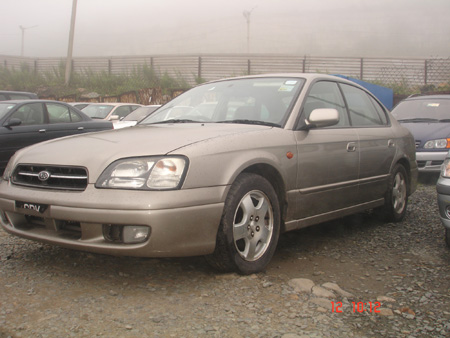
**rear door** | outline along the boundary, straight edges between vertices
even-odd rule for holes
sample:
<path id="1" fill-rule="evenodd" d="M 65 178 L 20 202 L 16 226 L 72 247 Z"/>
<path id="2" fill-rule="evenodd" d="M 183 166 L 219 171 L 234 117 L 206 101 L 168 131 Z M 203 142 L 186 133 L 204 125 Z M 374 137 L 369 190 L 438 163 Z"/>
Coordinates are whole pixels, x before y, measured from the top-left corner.
<path id="1" fill-rule="evenodd" d="M 355 204 L 357 198 L 359 167 L 359 142 L 357 133 L 350 125 L 348 115 L 342 95 L 336 82 L 330 81 L 321 81 L 313 84 L 303 106 L 302 118 L 308 118 L 313 109 L 324 108 L 333 108 L 338 110 L 341 119 L 337 125 L 329 127 L 294 131 L 297 144 L 298 160 L 298 170 L 297 185 L 299 193 L 297 207 L 295 213 L 297 220 L 345 208 Z"/>
<path id="2" fill-rule="evenodd" d="M 379 104 L 371 95 L 357 87 L 345 84 L 340 84 L 348 106 L 351 123 L 358 135 L 360 150 L 360 171 L 359 176 L 360 184 L 358 197 L 361 203 L 383 198 L 387 188 L 387 181 L 396 151 L 395 134 L 394 136 L 384 107 Z"/>

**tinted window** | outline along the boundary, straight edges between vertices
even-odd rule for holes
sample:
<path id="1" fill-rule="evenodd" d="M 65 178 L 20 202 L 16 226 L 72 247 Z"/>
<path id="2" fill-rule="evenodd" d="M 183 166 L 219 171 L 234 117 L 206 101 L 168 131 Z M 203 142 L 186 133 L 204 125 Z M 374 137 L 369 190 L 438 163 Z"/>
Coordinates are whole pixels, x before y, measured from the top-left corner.
<path id="1" fill-rule="evenodd" d="M 386 116 L 381 116 L 375 107 L 370 96 L 364 91 L 356 87 L 344 84 L 341 84 L 342 89 L 348 106 L 350 116 L 351 124 L 354 126 L 378 126 L 386 124 Z"/>
<path id="2" fill-rule="evenodd" d="M 0 103 L 0 118 L 3 118 L 12 108 L 16 106 L 16 104 L 6 103 Z"/>
<path id="3" fill-rule="evenodd" d="M 11 118 L 17 118 L 21 120 L 23 125 L 32 125 L 43 124 L 45 120 L 44 115 L 43 105 L 40 103 L 29 103 L 31 104 L 26 104 L 18 108 L 18 110 L 14 112 L 11 116 Z"/>
<path id="4" fill-rule="evenodd" d="M 77 122 L 81 120 L 81 117 L 68 107 L 64 105 L 56 103 L 47 103 L 46 105 L 49 116 L 49 119 L 50 123 L 64 123 Z"/>
<path id="5" fill-rule="evenodd" d="M 350 126 L 349 121 L 347 113 L 343 99 L 341 93 L 337 84 L 333 82 L 323 81 L 314 84 L 305 101 L 303 109 L 303 114 L 307 119 L 311 113 L 314 109 L 327 108 L 331 108 L 336 109 L 339 113 L 339 123 L 333 127 L 340 127 Z"/>
<path id="6" fill-rule="evenodd" d="M 450 119 L 450 99 L 434 98 L 425 98 L 423 99 L 419 99 L 407 100 L 402 102 L 397 106 L 396 106 L 392 112 L 392 115 L 398 120 L 421 118 L 435 119 L 439 120 L 444 119 Z"/>

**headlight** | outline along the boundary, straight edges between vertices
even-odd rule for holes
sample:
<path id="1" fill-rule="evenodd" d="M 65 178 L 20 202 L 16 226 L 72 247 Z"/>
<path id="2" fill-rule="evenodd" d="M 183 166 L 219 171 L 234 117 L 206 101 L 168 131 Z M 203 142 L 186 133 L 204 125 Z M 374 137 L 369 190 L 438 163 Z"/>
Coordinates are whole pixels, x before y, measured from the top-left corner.
<path id="1" fill-rule="evenodd" d="M 450 139 L 439 139 L 435 140 L 430 140 L 425 143 L 424 148 L 425 149 L 443 149 L 450 148 Z"/>
<path id="2" fill-rule="evenodd" d="M 13 164 L 15 156 L 14 154 L 13 157 L 11 157 L 4 171 L 2 176 L 3 180 L 8 181 L 10 178 L 12 174 L 13 170 Z"/>
<path id="3" fill-rule="evenodd" d="M 128 158 L 119 160 L 114 162 L 106 168 L 100 176 L 95 185 L 98 188 L 132 189 L 135 190 L 170 190 L 180 188 L 186 172 L 188 160 L 185 157 L 177 156 L 171 157 L 156 157 Z"/>
<path id="4" fill-rule="evenodd" d="M 450 178 L 450 159 L 446 159 L 442 165 L 441 168 L 441 176 Z"/>

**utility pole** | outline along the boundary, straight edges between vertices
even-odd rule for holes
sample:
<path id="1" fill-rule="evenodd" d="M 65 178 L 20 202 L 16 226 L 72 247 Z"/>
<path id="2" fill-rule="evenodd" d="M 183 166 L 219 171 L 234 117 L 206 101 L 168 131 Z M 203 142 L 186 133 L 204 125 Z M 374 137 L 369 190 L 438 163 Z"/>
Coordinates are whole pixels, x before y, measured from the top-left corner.
<path id="1" fill-rule="evenodd" d="M 72 62 L 73 44 L 74 36 L 75 24 L 76 14 L 77 4 L 77 0 L 73 0 L 72 9 L 71 21 L 69 37 L 69 41 L 68 52 L 66 61 L 65 78 L 65 85 L 67 86 L 69 83 L 71 74 Z"/>
<path id="2" fill-rule="evenodd" d="M 24 42 L 25 30 L 28 29 L 34 28 L 38 26 L 37 25 L 29 27 L 24 27 L 20 25 L 19 28 L 20 28 L 22 32 L 21 47 L 21 55 L 23 58 L 24 54 Z"/>
<path id="3" fill-rule="evenodd" d="M 250 52 L 250 18 L 252 11 L 257 7 L 253 7 L 250 11 L 245 10 L 243 13 L 244 16 L 247 22 L 247 54 L 251 53 Z"/>

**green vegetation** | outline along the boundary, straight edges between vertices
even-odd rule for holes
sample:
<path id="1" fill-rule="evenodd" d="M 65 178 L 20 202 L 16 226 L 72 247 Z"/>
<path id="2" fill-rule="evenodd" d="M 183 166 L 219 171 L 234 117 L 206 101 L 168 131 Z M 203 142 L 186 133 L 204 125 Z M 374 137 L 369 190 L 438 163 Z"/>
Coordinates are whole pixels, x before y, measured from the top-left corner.
<path id="1" fill-rule="evenodd" d="M 192 86 L 177 72 L 175 77 L 170 75 L 166 72 L 161 74 L 148 65 L 137 67 L 127 74 L 111 74 L 105 71 L 101 72 L 95 72 L 89 69 L 79 72 L 74 72 L 69 85 L 65 87 L 65 66 L 62 61 L 58 67 L 46 72 L 37 72 L 25 63 L 18 69 L 10 69 L 0 66 L 0 88 L 4 90 L 14 90 L 34 92 L 43 97 L 62 97 L 72 95 L 79 97 L 82 93 L 96 92 L 101 96 L 112 96 L 147 88 L 161 88 L 163 94 L 167 94 L 173 89 L 187 89 Z M 395 96 L 407 96 L 414 94 L 435 92 L 450 92 L 450 81 L 437 86 L 431 85 L 410 87 L 405 80 L 399 83 L 386 83 L 379 80 L 372 83 L 393 89 Z M 195 84 L 206 82 L 204 78 L 194 76 Z"/>
<path id="2" fill-rule="evenodd" d="M 181 88 L 186 89 L 192 87 L 178 74 L 176 79 L 167 73 L 159 74 L 150 67 L 146 65 L 136 68 L 128 74 L 110 74 L 107 72 L 94 72 L 88 69 L 81 72 L 72 73 L 72 77 L 68 86 L 64 86 L 65 80 L 65 67 L 63 62 L 58 67 L 46 72 L 36 72 L 24 63 L 19 69 L 8 69 L 4 67 L 0 67 L 0 87 L 4 90 L 13 90 L 34 92 L 41 96 L 46 97 L 53 96 L 57 98 L 72 95 L 79 95 L 82 93 L 97 92 L 101 97 L 106 95 L 113 96 L 128 92 L 146 88 L 161 88 L 163 93 L 167 93 L 172 89 L 177 89 Z"/>

